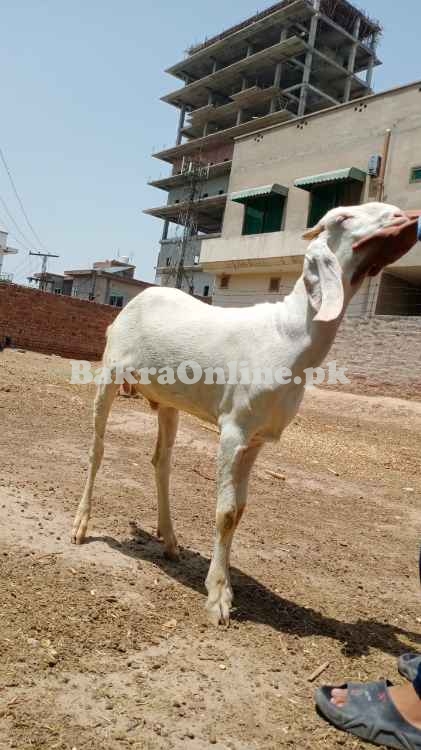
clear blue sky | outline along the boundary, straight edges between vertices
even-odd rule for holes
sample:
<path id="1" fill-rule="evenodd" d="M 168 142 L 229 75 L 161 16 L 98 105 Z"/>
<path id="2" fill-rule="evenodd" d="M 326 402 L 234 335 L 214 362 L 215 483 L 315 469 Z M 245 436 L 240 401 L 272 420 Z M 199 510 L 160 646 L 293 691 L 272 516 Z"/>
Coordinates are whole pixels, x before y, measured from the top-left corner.
<path id="1" fill-rule="evenodd" d="M 146 2 L 142 0 L 71 0 L 5 0 L 2 6 L 2 43 L 0 47 L 1 113 L 0 142 L 31 220 L 47 249 L 62 256 L 50 264 L 51 271 L 90 266 L 93 261 L 119 254 L 133 256 L 138 276 L 152 281 L 161 221 L 142 215 L 141 209 L 164 203 L 166 193 L 147 187 L 147 180 L 165 173 L 167 167 L 149 156 L 156 147 L 173 144 L 178 111 L 159 101 L 160 96 L 177 86 L 177 80 L 163 73 L 165 68 L 182 58 L 185 48 L 270 4 L 251 0 L 228 3 L 224 0 L 203 3 L 190 0 Z M 421 54 L 420 50 L 421 0 L 390 2 L 383 0 L 364 0 L 368 13 L 384 22 L 385 32 L 380 51 L 384 64 L 376 73 L 375 85 L 378 91 L 421 78 Z M 39 267 L 23 253 L 5 261 L 5 271 L 19 270 L 20 278 Z M 25 225 L 4 173 L 0 166 L 0 192 L 23 230 Z M 0 204 L 0 220 L 13 232 L 10 220 L 3 222 L 4 210 Z"/>

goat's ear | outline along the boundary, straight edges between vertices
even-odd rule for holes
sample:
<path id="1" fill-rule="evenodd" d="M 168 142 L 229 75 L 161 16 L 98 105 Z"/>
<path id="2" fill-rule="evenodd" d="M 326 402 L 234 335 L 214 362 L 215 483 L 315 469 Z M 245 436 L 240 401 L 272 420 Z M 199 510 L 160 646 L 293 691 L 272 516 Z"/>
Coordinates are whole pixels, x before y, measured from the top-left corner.
<path id="1" fill-rule="evenodd" d="M 319 222 L 316 226 L 307 230 L 303 233 L 302 238 L 308 240 L 313 240 L 319 236 L 324 230 L 325 232 L 325 226 L 323 222 Z"/>
<path id="2" fill-rule="evenodd" d="M 311 306 L 316 311 L 315 321 L 328 322 L 336 320 L 342 313 L 344 306 L 344 292 L 342 280 L 342 269 L 336 257 L 330 249 L 325 239 L 319 237 L 310 245 L 309 252 L 305 257 L 304 268 L 304 282 L 309 298 Z"/>
<path id="3" fill-rule="evenodd" d="M 331 216 L 330 213 L 323 218 L 315 227 L 309 229 L 302 235 L 303 239 L 313 240 L 320 236 L 328 227 L 338 226 L 344 223 L 347 219 L 352 217 L 351 213 L 341 209 L 341 213 Z"/>

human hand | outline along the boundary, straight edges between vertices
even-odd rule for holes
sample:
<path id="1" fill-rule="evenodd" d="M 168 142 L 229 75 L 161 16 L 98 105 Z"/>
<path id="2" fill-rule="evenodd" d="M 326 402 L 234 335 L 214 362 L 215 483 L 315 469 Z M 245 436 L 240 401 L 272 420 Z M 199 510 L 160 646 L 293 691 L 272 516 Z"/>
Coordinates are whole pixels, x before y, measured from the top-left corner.
<path id="1" fill-rule="evenodd" d="M 418 220 L 421 215 L 421 212 L 413 211 L 413 218 L 409 218 L 409 212 L 406 220 L 401 223 L 385 227 L 379 230 L 374 234 L 364 238 L 354 245 L 353 248 L 356 252 L 362 250 L 370 246 L 374 254 L 378 254 L 384 249 L 390 262 L 400 257 L 408 251 L 417 242 L 418 236 Z"/>
<path id="2" fill-rule="evenodd" d="M 406 211 L 404 212 L 407 218 L 410 220 L 416 219 L 421 217 L 421 211 L 419 210 L 409 210 L 411 211 Z"/>
<path id="3" fill-rule="evenodd" d="M 415 245 L 418 239 L 418 225 L 421 211 L 411 211 L 406 213 L 401 222 L 382 228 L 372 235 L 365 237 L 353 246 L 354 251 L 366 251 L 367 255 L 363 263 L 353 277 L 354 284 L 364 275 L 375 276 L 385 265 L 389 265 L 399 259 Z"/>

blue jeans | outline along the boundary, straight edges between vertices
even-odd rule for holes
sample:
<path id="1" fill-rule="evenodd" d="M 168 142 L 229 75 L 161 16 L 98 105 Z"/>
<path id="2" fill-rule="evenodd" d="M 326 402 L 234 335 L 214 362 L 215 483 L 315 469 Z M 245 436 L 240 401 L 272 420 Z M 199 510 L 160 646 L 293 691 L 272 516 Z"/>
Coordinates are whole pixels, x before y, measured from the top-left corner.
<path id="1" fill-rule="evenodd" d="M 418 668 L 417 674 L 415 679 L 413 682 L 413 686 L 419 698 L 421 699 L 421 663 Z"/>

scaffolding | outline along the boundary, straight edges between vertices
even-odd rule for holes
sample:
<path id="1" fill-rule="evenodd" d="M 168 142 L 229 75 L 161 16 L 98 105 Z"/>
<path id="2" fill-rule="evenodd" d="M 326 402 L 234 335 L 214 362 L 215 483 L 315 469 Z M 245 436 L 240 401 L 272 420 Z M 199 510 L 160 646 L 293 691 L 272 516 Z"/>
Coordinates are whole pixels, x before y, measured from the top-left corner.
<path id="1" fill-rule="evenodd" d="M 182 232 L 176 244 L 174 255 L 174 262 L 169 268 L 165 276 L 165 286 L 173 286 L 182 290 L 184 281 L 191 295 L 194 290 L 193 273 L 186 270 L 186 255 L 190 239 L 198 234 L 197 213 L 197 207 L 201 198 L 203 185 L 209 177 L 209 164 L 205 165 L 199 160 L 188 160 L 184 158 L 182 163 L 181 172 L 186 178 L 186 196 L 177 218 L 177 225 L 182 228 Z"/>

